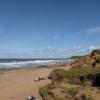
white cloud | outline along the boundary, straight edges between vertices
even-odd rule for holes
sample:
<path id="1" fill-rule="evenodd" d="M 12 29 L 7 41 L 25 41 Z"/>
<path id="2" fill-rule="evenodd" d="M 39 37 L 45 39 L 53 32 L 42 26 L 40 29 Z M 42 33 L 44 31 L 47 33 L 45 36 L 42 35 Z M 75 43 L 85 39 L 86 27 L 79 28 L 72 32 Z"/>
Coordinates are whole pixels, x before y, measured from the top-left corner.
<path id="1" fill-rule="evenodd" d="M 90 28 L 85 31 L 87 34 L 95 34 L 100 32 L 100 26 L 96 27 Z"/>
<path id="2" fill-rule="evenodd" d="M 90 46 L 89 49 L 91 51 L 95 49 L 100 49 L 100 46 Z"/>
<path id="3" fill-rule="evenodd" d="M 8 51 L 0 51 L 0 58 L 62 58 L 60 57 L 64 58 L 62 57 L 68 57 L 76 55 L 82 55 L 89 54 L 92 50 L 100 48 L 100 46 L 91 46 L 87 48 L 83 48 L 79 46 L 67 49 L 68 48 L 63 49 L 59 48 L 55 48 L 48 46 L 50 47 L 48 47 L 45 49 L 41 50 L 37 50 L 30 52 L 15 52 L 7 50 Z"/>

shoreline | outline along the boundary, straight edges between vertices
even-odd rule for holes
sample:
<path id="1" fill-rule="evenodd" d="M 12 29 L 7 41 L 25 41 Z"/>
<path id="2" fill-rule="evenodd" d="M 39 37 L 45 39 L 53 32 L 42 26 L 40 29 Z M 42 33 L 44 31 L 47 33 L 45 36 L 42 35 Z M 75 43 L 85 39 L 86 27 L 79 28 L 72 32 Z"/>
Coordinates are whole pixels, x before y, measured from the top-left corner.
<path id="1" fill-rule="evenodd" d="M 18 70 L 27 69 L 31 69 L 44 68 L 52 68 L 59 67 L 63 67 L 67 65 L 68 65 L 69 67 L 68 62 L 63 62 L 65 63 L 60 62 L 62 63 L 49 64 L 40 65 L 29 67 L 28 66 L 24 67 L 20 67 L 16 68 L 18 67 L 5 68 L 0 68 L 0 72 L 5 72 L 14 70 Z"/>

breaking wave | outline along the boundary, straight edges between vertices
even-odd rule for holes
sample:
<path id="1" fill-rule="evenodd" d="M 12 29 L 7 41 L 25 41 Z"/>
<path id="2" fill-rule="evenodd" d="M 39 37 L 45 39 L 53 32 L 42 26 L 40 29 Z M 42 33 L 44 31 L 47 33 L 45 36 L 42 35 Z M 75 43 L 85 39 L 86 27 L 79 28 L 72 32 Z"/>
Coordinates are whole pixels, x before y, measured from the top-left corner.
<path id="1" fill-rule="evenodd" d="M 8 62 L 8 61 L 3 62 L 5 61 L 2 62 L 1 60 L 0 64 L 0 68 L 16 68 L 27 67 L 31 67 L 35 66 L 44 65 L 53 64 L 61 62 L 61 60 L 30 60 L 26 61 L 28 60 L 23 61 L 19 61 L 15 60 L 17 61 L 12 61 Z"/>

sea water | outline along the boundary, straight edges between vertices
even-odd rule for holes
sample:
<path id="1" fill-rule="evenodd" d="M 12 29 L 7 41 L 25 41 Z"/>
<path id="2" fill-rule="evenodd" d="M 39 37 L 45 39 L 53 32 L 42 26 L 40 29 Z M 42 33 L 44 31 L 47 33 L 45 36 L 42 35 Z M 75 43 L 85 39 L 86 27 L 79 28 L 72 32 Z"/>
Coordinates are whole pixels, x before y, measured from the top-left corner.
<path id="1" fill-rule="evenodd" d="M 65 59 L 0 59 L 0 69 L 4 69 L 15 68 L 28 67 L 33 67 L 41 65 L 44 65 L 53 64 L 65 62 L 67 59 L 63 58 Z"/>

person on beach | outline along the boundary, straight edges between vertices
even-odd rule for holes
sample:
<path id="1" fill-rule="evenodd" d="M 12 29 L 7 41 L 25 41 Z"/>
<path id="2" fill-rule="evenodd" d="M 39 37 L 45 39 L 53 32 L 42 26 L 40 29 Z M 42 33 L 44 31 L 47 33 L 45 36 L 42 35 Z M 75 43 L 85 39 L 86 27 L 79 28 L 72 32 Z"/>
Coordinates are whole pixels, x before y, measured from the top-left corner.
<path id="1" fill-rule="evenodd" d="M 33 81 L 38 82 L 42 80 L 46 80 L 46 78 L 42 77 L 38 77 L 40 78 L 35 78 L 35 80 Z"/>
<path id="2" fill-rule="evenodd" d="M 40 80 L 37 78 L 36 77 L 34 81 L 37 82 Z"/>

